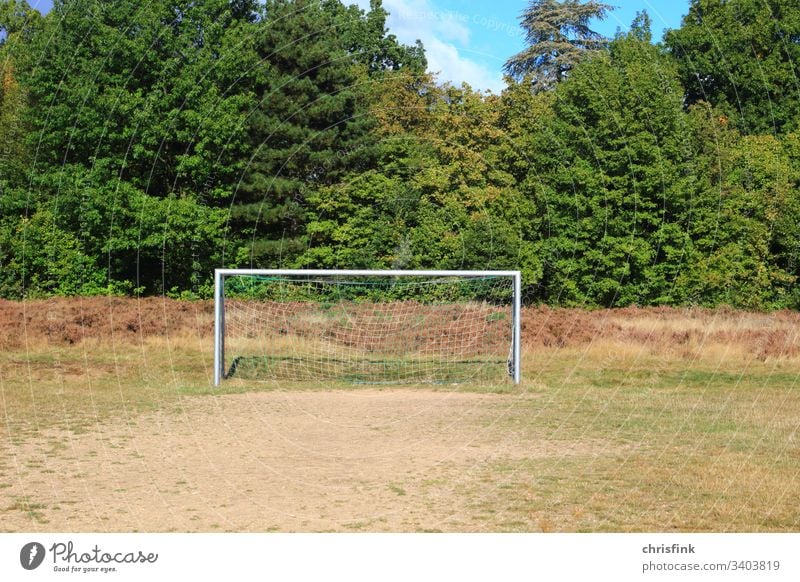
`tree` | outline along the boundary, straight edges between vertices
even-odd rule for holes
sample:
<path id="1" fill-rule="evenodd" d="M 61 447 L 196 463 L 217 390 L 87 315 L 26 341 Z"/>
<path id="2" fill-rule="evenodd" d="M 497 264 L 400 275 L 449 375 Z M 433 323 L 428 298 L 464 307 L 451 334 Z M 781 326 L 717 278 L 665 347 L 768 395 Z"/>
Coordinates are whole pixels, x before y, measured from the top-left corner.
<path id="1" fill-rule="evenodd" d="M 717 125 L 715 140 L 703 140 L 713 143 L 714 154 L 712 158 L 715 171 L 705 173 L 712 179 L 692 199 L 692 219 L 686 226 L 692 242 L 683 271 L 676 282 L 676 291 L 682 302 L 710 306 L 725 304 L 740 308 L 753 309 L 796 308 L 800 299 L 796 290 L 797 277 L 800 272 L 797 261 L 800 244 L 800 199 L 797 195 L 800 174 L 797 170 L 798 135 L 791 134 L 782 139 L 771 136 L 740 136 L 736 130 L 719 124 L 719 118 L 708 105 L 695 107 L 690 113 L 696 120 L 691 123 L 696 127 Z"/>
<path id="2" fill-rule="evenodd" d="M 500 105 L 497 96 L 484 96 L 468 88 L 438 87 L 429 77 L 420 79 L 397 74 L 383 86 L 383 97 L 374 104 L 380 115 L 380 141 L 376 163 L 365 171 L 355 172 L 310 197 L 309 248 L 300 258 L 300 265 L 323 267 L 478 269 L 521 269 L 527 282 L 537 282 L 541 270 L 536 248 L 526 236 L 536 229 L 534 207 L 515 189 L 513 178 L 502 167 L 509 145 L 499 124 Z"/>
<path id="3" fill-rule="evenodd" d="M 595 0 L 582 3 L 578 0 L 531 0 L 530 5 L 522 12 L 521 25 L 525 32 L 525 41 L 530 46 L 506 61 L 504 68 L 507 73 L 518 80 L 528 78 L 536 90 L 550 89 L 566 78 L 569 72 L 590 53 L 605 47 L 608 41 L 588 26 L 593 19 L 603 19 L 613 7 Z"/>
<path id="4" fill-rule="evenodd" d="M 30 124 L 26 121 L 29 110 L 29 98 L 27 88 L 21 83 L 17 64 L 20 59 L 24 60 L 29 52 L 31 36 L 40 29 L 42 22 L 41 15 L 24 1 L 12 0 L 0 0 L 0 216 L 20 216 L 25 212 L 27 200 L 26 179 L 31 166 L 32 157 L 28 142 Z"/>
<path id="5" fill-rule="evenodd" d="M 41 14 L 35 9 L 30 6 L 26 0 L 0 0 L 0 46 L 9 40 L 10 36 L 20 33 L 25 37 L 29 37 L 41 24 Z"/>
<path id="6" fill-rule="evenodd" d="M 54 295 L 95 294 L 102 291 L 105 280 L 102 271 L 98 269 L 94 258 L 85 254 L 77 237 L 57 227 L 52 213 L 43 210 L 35 212 L 32 217 L 18 220 L 0 220 L 0 296 L 15 299 Z"/>
<path id="7" fill-rule="evenodd" d="M 389 34 L 386 24 L 388 13 L 382 6 L 382 0 L 370 0 L 370 9 L 366 13 L 355 4 L 351 4 L 343 11 L 337 10 L 334 19 L 345 50 L 359 62 L 367 67 L 370 76 L 387 71 L 398 71 L 402 70 L 411 74 L 424 74 L 427 66 L 427 62 L 421 42 L 417 40 L 414 46 L 401 45 L 393 34 Z"/>
<path id="8" fill-rule="evenodd" d="M 155 0 L 151 2 L 83 0 L 57 1 L 38 32 L 31 35 L 26 51 L 17 51 L 17 77 L 28 96 L 26 139 L 36 147 L 36 173 L 30 176 L 28 215 L 46 211 L 57 229 L 74 241 L 109 283 L 150 293 L 168 291 L 173 287 L 196 290 L 211 278 L 212 267 L 219 264 L 224 235 L 222 212 L 213 208 L 229 202 L 234 184 L 247 161 L 244 153 L 246 117 L 254 102 L 251 84 L 258 75 L 258 57 L 253 49 L 257 2 L 253 0 Z"/>
<path id="9" fill-rule="evenodd" d="M 691 197 L 691 183 L 685 167 L 691 153 L 684 146 L 686 129 L 682 119 L 682 92 L 673 62 L 649 42 L 646 22 L 612 41 L 607 52 L 598 52 L 578 65 L 553 92 L 524 97 L 524 88 L 514 89 L 505 97 L 510 108 L 537 107 L 537 114 L 524 122 L 514 121 L 515 115 L 508 115 L 511 135 L 528 154 L 529 168 L 523 163 L 514 165 L 521 192 L 532 200 L 542 215 L 540 231 L 544 271 L 539 296 L 549 303 L 603 306 L 675 302 L 671 289 L 682 267 L 687 242 L 685 210 Z"/>
<path id="10" fill-rule="evenodd" d="M 244 121 L 252 100 L 248 85 L 256 70 L 257 58 L 252 48 L 255 0 L 155 0 L 143 3 L 132 0 L 105 1 L 99 0 L 57 0 L 46 18 L 46 29 L 33 40 L 28 63 L 20 63 L 20 75 L 29 91 L 38 163 L 56 170 L 63 164 L 83 164 L 105 169 L 110 177 L 120 177 L 158 198 L 182 191 L 201 192 L 210 199 L 227 197 L 243 163 Z"/>
<path id="11" fill-rule="evenodd" d="M 35 178 L 31 188 L 47 194 L 38 202 L 38 207 L 52 217 L 54 227 L 73 236 L 80 244 L 80 250 L 97 264 L 102 278 L 110 285 L 130 291 L 136 289 L 144 293 L 166 293 L 175 289 L 202 293 L 211 280 L 214 267 L 219 266 L 224 245 L 226 212 L 202 203 L 198 196 L 188 192 L 174 193 L 162 198 L 148 194 L 127 181 L 118 178 L 110 180 L 102 168 L 87 168 L 78 164 L 67 164 L 57 173 L 46 173 Z"/>
<path id="12" fill-rule="evenodd" d="M 373 11 L 366 15 L 354 6 L 346 7 L 338 0 L 270 0 L 266 3 L 258 50 L 267 69 L 258 107 L 250 117 L 249 132 L 253 154 L 232 208 L 232 230 L 246 243 L 245 254 L 236 257 L 237 262 L 256 266 L 273 267 L 292 262 L 306 248 L 306 201 L 313 193 L 336 183 L 345 172 L 366 169 L 373 152 L 375 119 L 368 114 L 367 97 L 371 78 L 398 69 L 418 70 L 425 65 L 421 48 L 402 47 L 391 37 L 385 37 L 385 13 L 377 0 L 372 2 Z"/>
<path id="13" fill-rule="evenodd" d="M 14 59 L 0 47 L 0 196 L 11 187 L 22 185 L 29 162 L 29 152 L 26 146 L 27 128 L 23 118 L 27 104 L 27 98 L 24 88 L 20 85 L 15 70 Z"/>
<path id="14" fill-rule="evenodd" d="M 665 41 L 678 63 L 682 81 L 685 88 L 687 106 L 706 100 L 728 117 L 740 131 L 750 134 L 788 132 L 800 128 L 800 7 L 796 0 L 693 0 L 680 28 L 667 33 Z"/>

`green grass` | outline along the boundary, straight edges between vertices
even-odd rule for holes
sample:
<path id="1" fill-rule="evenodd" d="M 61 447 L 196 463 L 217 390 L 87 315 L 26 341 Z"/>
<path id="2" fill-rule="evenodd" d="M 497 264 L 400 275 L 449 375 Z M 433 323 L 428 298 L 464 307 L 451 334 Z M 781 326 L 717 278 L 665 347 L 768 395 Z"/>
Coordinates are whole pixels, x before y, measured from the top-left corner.
<path id="1" fill-rule="evenodd" d="M 310 375 L 329 382 L 378 385 L 387 384 L 429 383 L 436 384 L 469 383 L 478 384 L 494 383 L 504 379 L 506 362 L 502 360 L 470 359 L 442 362 L 438 360 L 408 359 L 393 357 L 354 358 L 350 359 L 312 356 L 239 356 L 234 358 L 226 374 L 228 378 L 240 378 L 246 380 L 262 380 L 266 378 L 273 382 L 291 382 Z"/>
<path id="2" fill-rule="evenodd" d="M 46 504 L 33 501 L 29 496 L 21 496 L 15 498 L 10 506 L 3 509 L 6 511 L 19 511 L 25 514 L 31 521 L 41 524 L 46 524 L 50 522 L 45 517 L 44 510 L 48 509 Z"/>

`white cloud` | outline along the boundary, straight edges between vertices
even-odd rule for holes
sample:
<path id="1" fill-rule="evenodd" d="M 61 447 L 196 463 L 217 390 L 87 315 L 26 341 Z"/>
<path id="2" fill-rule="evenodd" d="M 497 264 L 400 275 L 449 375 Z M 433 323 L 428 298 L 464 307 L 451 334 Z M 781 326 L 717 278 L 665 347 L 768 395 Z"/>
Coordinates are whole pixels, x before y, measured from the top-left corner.
<path id="1" fill-rule="evenodd" d="M 396 35 L 399 41 L 405 44 L 413 44 L 417 39 L 421 40 L 425 48 L 429 70 L 438 74 L 439 81 L 448 81 L 459 87 L 462 82 L 466 82 L 474 89 L 500 91 L 504 86 L 501 74 L 464 55 L 464 50 L 458 47 L 470 44 L 469 18 L 465 15 L 460 13 L 438 10 L 430 0 L 384 0 L 383 6 L 390 13 L 387 24 L 390 33 Z M 352 2 L 365 10 L 369 10 L 369 0 L 356 0 Z"/>
<path id="2" fill-rule="evenodd" d="M 465 16 L 458 13 L 436 9 L 428 0 L 386 0 L 383 7 L 390 13 L 389 24 L 391 31 L 407 43 L 406 39 L 415 40 L 418 35 L 422 33 L 435 35 L 437 38 L 455 41 L 461 44 L 469 44 L 470 34 L 469 28 L 465 24 Z"/>
<path id="3" fill-rule="evenodd" d="M 423 40 L 425 45 L 428 62 L 428 67 L 430 71 L 439 73 L 439 80 L 448 81 L 458 86 L 463 82 L 467 82 L 473 89 L 490 89 L 497 94 L 505 86 L 501 75 L 474 61 L 460 55 L 458 49 L 454 46 L 433 38 L 427 42 Z"/>

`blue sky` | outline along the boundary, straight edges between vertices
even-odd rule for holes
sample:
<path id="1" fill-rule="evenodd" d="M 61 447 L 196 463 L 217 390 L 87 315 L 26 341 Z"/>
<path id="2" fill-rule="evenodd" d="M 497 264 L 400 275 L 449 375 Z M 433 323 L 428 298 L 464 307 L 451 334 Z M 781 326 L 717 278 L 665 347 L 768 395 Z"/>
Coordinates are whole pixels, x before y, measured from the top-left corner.
<path id="1" fill-rule="evenodd" d="M 519 23 L 519 14 L 529 4 L 528 0 L 383 0 L 383 5 L 390 13 L 388 28 L 401 41 L 410 44 L 419 38 L 425 46 L 430 70 L 439 73 L 440 80 L 457 83 L 465 81 L 477 89 L 499 91 L 503 87 L 502 66 L 505 61 L 524 47 L 524 40 Z M 682 16 L 688 11 L 689 0 L 605 0 L 616 8 L 604 22 L 597 23 L 595 30 L 611 37 L 618 29 L 627 30 L 637 11 L 647 10 L 653 22 L 654 39 L 660 40 L 665 29 L 679 27 Z M 29 0 L 30 4 L 44 12 L 51 8 L 52 0 Z M 344 0 L 368 9 L 370 0 Z"/>
<path id="2" fill-rule="evenodd" d="M 497 92 L 504 86 L 502 80 L 502 66 L 507 59 L 524 48 L 524 36 L 519 24 L 519 15 L 529 4 L 528 0 L 383 0 L 383 5 L 390 13 L 388 28 L 403 42 L 412 44 L 418 37 L 425 46 L 430 70 L 440 73 L 440 79 L 458 83 L 465 81 L 477 89 L 490 89 Z M 606 20 L 596 24 L 595 29 L 606 36 L 613 36 L 617 29 L 627 30 L 638 11 L 646 10 L 652 18 L 654 40 L 661 40 L 665 28 L 679 28 L 682 16 L 688 12 L 689 0 L 607 0 L 615 9 Z M 348 0 L 366 9 L 370 0 Z"/>

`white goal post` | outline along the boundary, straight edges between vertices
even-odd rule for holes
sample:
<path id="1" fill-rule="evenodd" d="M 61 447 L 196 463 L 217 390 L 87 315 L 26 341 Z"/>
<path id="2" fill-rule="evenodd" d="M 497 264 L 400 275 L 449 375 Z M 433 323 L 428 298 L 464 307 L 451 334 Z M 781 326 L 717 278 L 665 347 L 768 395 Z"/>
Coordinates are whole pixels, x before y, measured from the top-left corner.
<path id="1" fill-rule="evenodd" d="M 499 368 L 516 383 L 520 383 L 521 279 L 520 271 L 435 270 L 227 269 L 216 269 L 215 276 L 214 385 L 218 387 L 223 379 L 235 375 L 260 379 L 348 379 L 362 383 L 403 382 L 458 382 L 462 376 L 479 379 L 481 371 Z"/>

